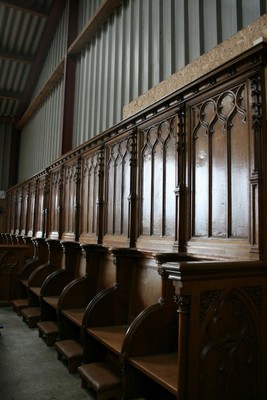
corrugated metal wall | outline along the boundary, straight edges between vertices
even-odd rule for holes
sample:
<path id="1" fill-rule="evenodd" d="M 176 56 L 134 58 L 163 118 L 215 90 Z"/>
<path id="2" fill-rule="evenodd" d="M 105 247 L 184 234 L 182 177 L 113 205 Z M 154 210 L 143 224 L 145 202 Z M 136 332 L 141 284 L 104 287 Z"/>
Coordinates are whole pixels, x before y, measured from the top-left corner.
<path id="1" fill-rule="evenodd" d="M 96 11 L 102 2 L 102 0 L 89 0 L 91 1 L 85 0 L 79 0 L 79 16 L 78 27 L 78 31 L 81 31 L 86 24 L 90 21 Z"/>
<path id="2" fill-rule="evenodd" d="M 267 0 L 124 0 L 122 4 L 87 45 L 77 59 L 73 137 L 73 147 L 77 146 L 121 120 L 123 106 L 145 92 L 164 79 L 219 43 L 225 40 L 267 11 Z M 62 102 L 63 86 L 62 82 L 46 100 L 39 110 L 23 129 L 22 133 L 19 176 L 19 181 L 26 179 L 40 170 L 60 155 L 60 127 L 62 115 Z M 35 90 L 35 95 L 66 52 L 67 30 L 67 10 L 63 14 Z M 79 21 L 79 31 L 90 20 L 101 3 L 100 0 L 80 0 Z"/>
<path id="3" fill-rule="evenodd" d="M 63 82 L 62 80 L 52 91 L 32 118 L 27 123 L 22 130 L 21 134 L 20 157 L 19 162 L 18 181 L 20 182 L 24 180 L 43 169 L 61 155 L 61 140 L 60 136 L 61 132 L 62 110 L 63 88 Z M 65 55 L 67 50 L 67 41 L 68 11 L 66 6 L 60 20 L 44 64 L 37 84 L 33 94 L 33 99 L 46 81 L 51 75 L 56 67 Z"/>
<path id="4" fill-rule="evenodd" d="M 60 156 L 61 144 L 60 131 L 61 133 L 61 117 L 62 109 L 63 87 L 63 80 L 58 84 L 52 93 L 48 96 L 46 100 L 24 128 L 21 136 L 21 140 L 18 177 L 18 181 L 21 182 L 43 169 L 54 160 Z"/>
<path id="5" fill-rule="evenodd" d="M 68 11 L 68 7 L 66 6 L 63 12 L 59 22 L 58 27 L 56 31 L 48 53 L 39 78 L 33 94 L 33 97 L 38 93 L 40 89 L 53 72 L 55 68 L 66 54 L 67 48 Z"/>
<path id="6" fill-rule="evenodd" d="M 77 63 L 76 82 L 76 93 L 74 127 L 73 148 L 121 120 L 123 106 L 128 103 L 221 42 L 225 40 L 266 12 L 266 0 L 125 0 L 122 5 L 108 21 L 83 51 Z M 80 13 L 80 28 L 86 21 L 84 15 L 91 16 L 92 12 Z M 87 3 L 98 3 L 82 1 L 83 12 Z"/>

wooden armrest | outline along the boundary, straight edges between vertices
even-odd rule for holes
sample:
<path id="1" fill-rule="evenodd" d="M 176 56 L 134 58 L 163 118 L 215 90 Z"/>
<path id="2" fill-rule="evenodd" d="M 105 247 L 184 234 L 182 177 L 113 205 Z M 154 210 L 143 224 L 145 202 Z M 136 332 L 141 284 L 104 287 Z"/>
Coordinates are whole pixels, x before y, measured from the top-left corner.
<path id="1" fill-rule="evenodd" d="M 111 326 L 99 327 L 89 328 L 88 327 L 87 332 L 97 340 L 111 350 L 117 354 L 120 354 L 125 336 L 128 326 L 124 325 L 119 325 L 121 326 Z"/>
<path id="2" fill-rule="evenodd" d="M 106 326 L 115 325 L 123 325 L 125 322 L 125 315 L 122 305 L 121 308 L 118 304 L 118 295 L 116 287 L 104 289 L 95 296 L 93 298 L 87 306 L 84 318 L 84 327 Z"/>
<path id="3" fill-rule="evenodd" d="M 76 279 L 75 279 L 69 283 L 64 288 L 60 295 L 58 306 L 59 309 L 68 309 L 81 308 L 85 309 L 89 302 L 95 294 L 95 290 L 94 292 L 88 290 L 88 283 L 89 277 L 81 277 Z"/>
<path id="4" fill-rule="evenodd" d="M 151 378 L 177 397 L 178 375 L 178 368 L 177 353 L 164 353 L 162 354 L 156 354 L 133 357 L 129 359 L 130 364 Z"/>
<path id="5" fill-rule="evenodd" d="M 28 285 L 30 287 L 34 287 L 41 286 L 46 278 L 52 273 L 59 268 L 54 265 L 48 264 L 43 264 L 35 269 L 32 273 L 29 278 Z"/>
<path id="6" fill-rule="evenodd" d="M 70 271 L 59 269 L 48 276 L 43 283 L 41 288 L 41 292 L 40 296 L 42 297 L 59 296 L 67 284 L 73 280 L 73 275 L 68 272 Z"/>
<path id="7" fill-rule="evenodd" d="M 33 258 L 29 260 L 26 262 L 23 269 L 20 274 L 20 279 L 23 280 L 28 280 L 31 274 L 38 266 L 39 265 L 38 260 L 37 258 Z"/>

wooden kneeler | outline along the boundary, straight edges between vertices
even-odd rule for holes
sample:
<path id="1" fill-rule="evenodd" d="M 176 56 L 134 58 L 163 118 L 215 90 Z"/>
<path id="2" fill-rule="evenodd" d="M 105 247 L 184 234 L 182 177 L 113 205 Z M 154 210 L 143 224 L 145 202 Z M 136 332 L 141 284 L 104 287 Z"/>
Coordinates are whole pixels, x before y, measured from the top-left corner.
<path id="1" fill-rule="evenodd" d="M 121 380 L 120 375 L 116 372 L 106 363 L 102 362 L 92 363 L 83 365 L 77 368 L 81 378 L 81 387 L 84 388 L 88 386 L 96 392 L 96 396 L 97 400 L 107 400 L 112 399 L 121 400 Z"/>
<path id="2" fill-rule="evenodd" d="M 58 360 L 67 359 L 68 363 L 68 369 L 70 373 L 75 372 L 75 371 L 81 364 L 81 362 L 83 354 L 83 348 L 77 341 L 73 340 L 63 340 L 55 343 L 55 347 L 57 352 L 57 358 Z"/>
<path id="3" fill-rule="evenodd" d="M 29 306 L 28 302 L 28 298 L 24 298 L 26 299 L 16 299 L 11 301 L 12 306 L 14 310 L 17 314 L 18 316 L 22 316 L 21 311 L 23 308 L 28 308 Z"/>
<path id="4" fill-rule="evenodd" d="M 23 321 L 27 323 L 29 328 L 32 328 L 36 326 L 37 322 L 39 322 L 41 317 L 41 311 L 40 307 L 30 307 L 28 308 L 24 308 L 21 310 L 22 318 L 23 316 Z"/>
<path id="5" fill-rule="evenodd" d="M 43 338 L 45 341 L 47 346 L 52 346 L 56 341 L 58 334 L 58 327 L 56 322 L 52 321 L 41 321 L 37 323 L 37 327 L 39 331 L 39 337 Z"/>

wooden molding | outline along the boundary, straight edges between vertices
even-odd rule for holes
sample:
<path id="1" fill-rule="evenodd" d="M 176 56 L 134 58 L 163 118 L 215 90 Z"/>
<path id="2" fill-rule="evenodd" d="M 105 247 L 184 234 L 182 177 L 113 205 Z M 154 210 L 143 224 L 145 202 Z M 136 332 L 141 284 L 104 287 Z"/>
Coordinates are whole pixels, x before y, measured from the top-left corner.
<path id="1" fill-rule="evenodd" d="M 122 0 L 104 0 L 100 6 L 90 20 L 85 26 L 84 28 L 78 36 L 73 42 L 69 48 L 68 53 L 71 54 L 78 54 L 90 40 L 101 27 L 104 23 L 114 11 L 122 2 Z"/>

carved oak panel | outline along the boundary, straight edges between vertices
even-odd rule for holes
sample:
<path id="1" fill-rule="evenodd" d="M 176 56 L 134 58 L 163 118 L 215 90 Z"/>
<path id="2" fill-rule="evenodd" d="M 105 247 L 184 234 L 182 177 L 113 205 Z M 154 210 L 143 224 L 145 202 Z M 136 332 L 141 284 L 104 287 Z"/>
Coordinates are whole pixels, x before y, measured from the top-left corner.
<path id="1" fill-rule="evenodd" d="M 258 336 L 259 328 L 257 324 L 257 310 L 250 298 L 246 296 L 246 292 L 238 289 L 234 289 L 224 293 L 221 297 L 216 296 L 208 311 L 207 316 L 203 323 L 200 369 L 200 399 L 206 400 L 217 399 L 225 399 L 234 400 L 238 398 L 247 399 L 247 400 L 257 398 L 257 390 L 258 384 L 257 380 L 259 363 L 258 360 L 259 355 L 257 350 L 259 345 L 259 340 Z"/>
<path id="2" fill-rule="evenodd" d="M 149 242 L 155 241 L 160 238 L 161 240 L 166 239 L 169 241 L 169 245 L 172 246 L 175 237 L 176 207 L 175 191 L 176 187 L 176 179 L 178 167 L 177 156 L 177 125 L 178 121 L 176 116 L 172 115 L 157 123 L 140 130 L 138 133 L 138 138 L 139 148 L 138 152 L 139 164 L 139 171 L 138 175 L 139 183 L 139 191 L 138 196 L 140 201 L 139 206 L 139 230 L 138 247 L 143 247 L 150 246 Z M 156 249 L 159 244 L 154 245 Z"/>
<path id="3" fill-rule="evenodd" d="M 81 195 L 80 202 L 81 206 L 80 211 L 80 241 L 85 243 L 88 242 L 97 242 L 99 234 L 98 228 L 99 224 L 98 218 L 99 216 L 99 206 L 102 201 L 100 193 L 100 182 L 102 166 L 102 150 L 97 149 L 93 152 L 87 153 L 82 156 L 81 163 Z"/>
<path id="4" fill-rule="evenodd" d="M 71 162 L 64 165 L 63 180 L 63 194 L 62 205 L 63 209 L 62 228 L 62 236 L 63 240 L 75 240 L 76 236 L 77 223 L 79 204 L 79 200 L 78 196 L 79 192 L 80 167 L 79 160 L 75 159 Z"/>
<path id="5" fill-rule="evenodd" d="M 30 181 L 29 188 L 29 197 L 27 207 L 27 230 L 26 235 L 30 237 L 34 236 L 35 232 L 35 222 L 36 208 L 35 210 L 36 204 L 37 184 L 38 183 L 37 179 Z"/>
<path id="6" fill-rule="evenodd" d="M 193 138 L 192 143 L 192 236 L 198 236 L 224 238 L 234 237 L 248 239 L 249 233 L 248 218 L 249 206 L 249 138 L 248 127 L 246 122 L 245 85 L 241 85 L 194 105 L 191 110 L 192 134 Z"/>
<path id="7" fill-rule="evenodd" d="M 29 182 L 22 187 L 21 196 L 21 208 L 20 227 L 20 234 L 24 236 L 26 234 L 27 230 L 27 222 L 28 224 L 27 217 L 28 208 L 29 194 Z"/>
<path id="8" fill-rule="evenodd" d="M 104 209 L 104 243 L 107 244 L 112 236 L 125 243 L 130 239 L 130 211 L 131 201 L 134 201 L 134 190 L 131 186 L 131 168 L 135 167 L 134 163 L 132 162 L 135 157 L 134 138 L 131 134 L 123 137 L 124 138 L 119 137 L 115 142 L 107 143 L 105 151 L 105 186 Z"/>
<path id="9" fill-rule="evenodd" d="M 36 213 L 36 227 L 35 225 L 36 233 L 35 237 L 46 237 L 47 230 L 46 229 L 46 222 L 48 207 L 48 203 L 47 205 L 48 198 L 47 194 L 49 190 L 49 188 L 47 180 L 47 174 L 43 175 L 38 178 L 37 187 Z"/>
<path id="10" fill-rule="evenodd" d="M 61 237 L 62 229 L 62 199 L 63 177 L 63 168 L 62 166 L 59 168 L 54 169 L 56 170 L 51 170 L 49 175 L 50 181 L 50 192 L 49 213 L 49 237 L 52 238 L 57 239 Z"/>

